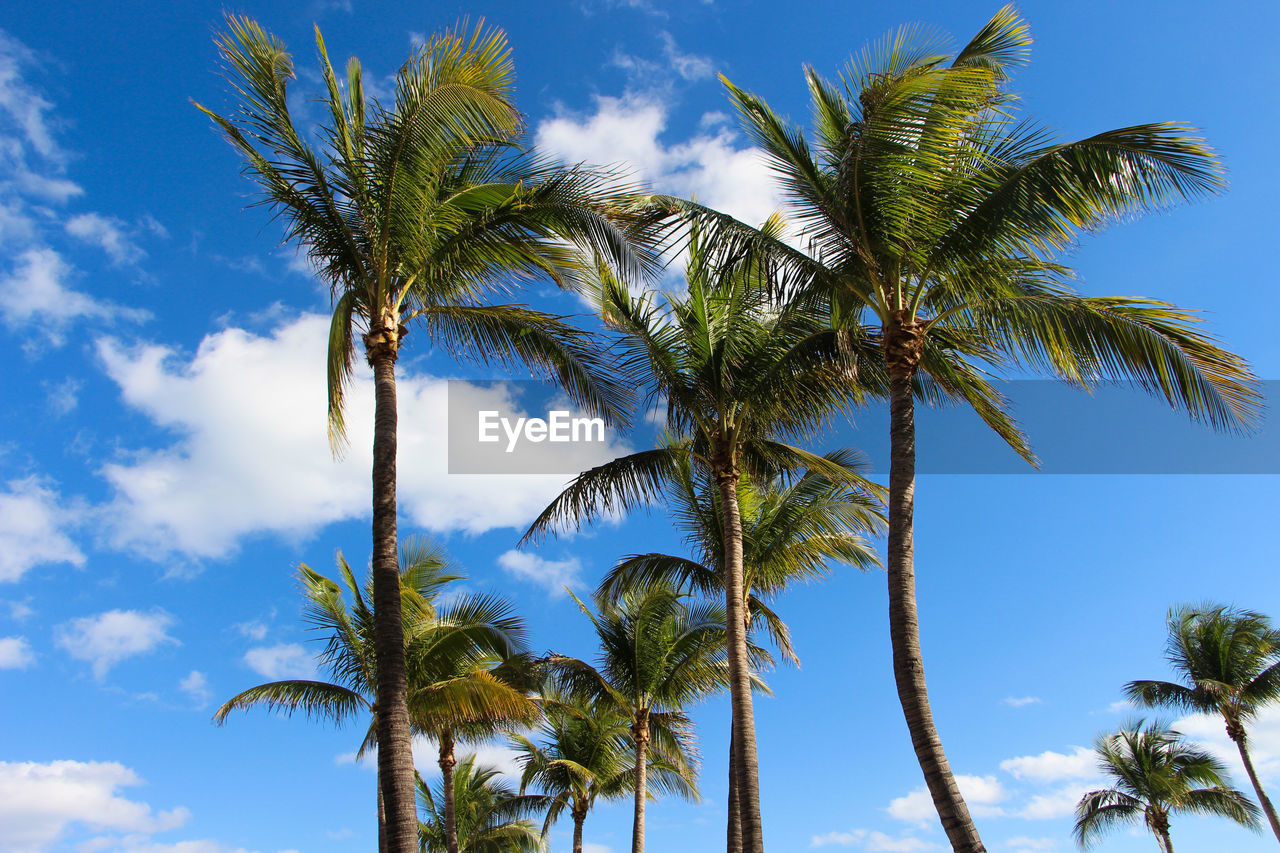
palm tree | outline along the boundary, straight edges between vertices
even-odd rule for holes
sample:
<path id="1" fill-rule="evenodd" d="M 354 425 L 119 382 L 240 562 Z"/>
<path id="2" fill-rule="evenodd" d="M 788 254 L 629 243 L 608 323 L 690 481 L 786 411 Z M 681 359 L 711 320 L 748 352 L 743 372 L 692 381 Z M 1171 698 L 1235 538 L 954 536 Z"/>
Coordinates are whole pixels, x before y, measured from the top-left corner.
<path id="1" fill-rule="evenodd" d="M 832 412 L 861 391 L 850 379 L 856 366 L 846 354 L 858 350 L 842 346 L 810 310 L 779 309 L 768 293 L 767 269 L 749 258 L 731 253 L 695 234 L 689 245 L 686 295 L 632 295 L 616 281 L 605 275 L 596 293 L 603 318 L 619 332 L 620 361 L 627 371 L 640 377 L 652 396 L 666 401 L 668 431 L 675 439 L 581 473 L 532 524 L 525 540 L 561 527 L 580 525 L 599 514 L 619 513 L 660 495 L 683 457 L 717 488 L 722 516 L 725 611 L 727 618 L 728 672 L 739 773 L 744 850 L 756 853 L 762 849 L 757 757 L 751 694 L 753 679 L 747 633 L 743 522 L 738 497 L 743 480 L 764 481 L 781 471 L 807 468 L 860 487 L 866 484 L 842 466 L 783 441 L 809 437 Z M 783 225 L 776 217 L 765 224 L 763 233 L 777 237 Z"/>
<path id="2" fill-rule="evenodd" d="M 545 848 L 544 838 L 530 817 L 548 806 L 546 797 L 518 794 L 511 785 L 500 778 L 500 773 L 495 769 L 476 765 L 474 755 L 461 759 L 452 776 L 452 792 L 446 795 L 444 778 L 434 791 L 419 775 L 416 780 L 419 805 L 428 818 L 419 824 L 420 853 L 443 853 L 448 849 L 446 824 L 455 818 L 447 818 L 443 806 L 446 800 L 456 804 L 456 845 L 462 853 L 541 853 Z"/>
<path id="3" fill-rule="evenodd" d="M 521 734 L 512 734 L 512 740 L 521 753 L 522 774 L 521 791 L 534 784 L 550 801 L 543 829 L 543 836 L 567 809 L 573 822 L 572 853 L 582 853 L 584 820 L 598 799 L 614 800 L 633 790 L 636 778 L 636 764 L 631 716 L 612 704 L 593 706 L 582 698 L 562 695 L 549 686 L 543 693 L 544 718 L 540 728 L 540 744 Z M 685 775 L 686 758 L 667 755 L 663 745 L 682 742 L 678 732 L 669 731 L 649 740 L 646 779 L 655 789 L 692 795 L 693 789 Z M 663 724 L 664 718 L 650 718 L 650 728 Z"/>
<path id="4" fill-rule="evenodd" d="M 776 477 L 763 485 L 744 480 L 739 483 L 738 498 L 742 520 L 746 633 L 764 627 L 783 658 L 799 665 L 787 625 L 768 604 L 792 582 L 825 578 L 832 560 L 865 569 L 879 562 L 864 534 L 879 532 L 883 522 L 878 503 L 864 490 L 811 471 L 797 478 Z M 616 564 L 601 582 L 596 594 L 615 601 L 628 589 L 656 585 L 695 592 L 709 598 L 724 597 L 724 543 L 720 495 L 714 484 L 698 477 L 687 456 L 675 459 L 673 479 L 666 491 L 666 505 L 695 555 L 691 558 L 655 553 L 628 556 Z M 740 781 L 735 774 L 742 763 L 734 748 L 731 724 L 727 838 L 729 850 L 741 849 Z M 851 451 L 839 451 L 826 458 L 857 473 L 856 458 Z"/>
<path id="5" fill-rule="evenodd" d="M 1208 753 L 1184 742 L 1179 734 L 1155 723 L 1144 726 L 1140 721 L 1117 733 L 1099 738 L 1095 744 L 1101 770 L 1116 781 L 1113 787 L 1089 792 L 1083 796 L 1076 808 L 1075 836 L 1081 847 L 1088 847 L 1103 833 L 1119 825 L 1141 820 L 1156 837 L 1162 853 L 1174 853 L 1169 833 L 1170 815 L 1179 813 L 1222 816 L 1253 829 L 1258 828 L 1258 808 L 1247 796 L 1229 786 L 1224 765 Z"/>
<path id="6" fill-rule="evenodd" d="M 360 64 L 354 59 L 347 65 L 345 84 L 338 82 L 317 29 L 320 66 L 327 91 L 328 121 L 313 134 L 296 125 L 288 107 L 287 87 L 295 75 L 286 47 L 249 18 L 227 16 L 227 31 L 216 38 L 237 105 L 226 117 L 202 107 L 245 160 L 245 172 L 260 186 L 265 202 L 286 225 L 286 239 L 304 248 L 319 275 L 332 286 L 333 308 L 328 357 L 329 426 L 335 452 L 344 445 L 344 393 L 352 377 L 359 334 L 375 383 L 372 489 L 373 574 L 378 646 L 379 775 L 385 796 L 392 853 L 413 853 L 416 837 L 411 732 L 396 580 L 396 361 L 410 325 L 422 327 L 434 346 L 450 354 L 503 363 L 524 362 L 559 381 L 577 402 L 610 418 L 618 414 L 624 392 L 601 373 L 584 335 L 564 322 L 518 305 L 490 305 L 486 297 L 507 292 L 516 281 L 542 275 L 572 285 L 596 260 L 584 261 L 574 245 L 587 246 L 632 276 L 652 260 L 631 248 L 642 226 L 617 214 L 611 200 L 621 188 L 586 170 L 564 170 L 516 150 L 521 121 L 512 104 L 512 65 L 501 31 L 449 32 L 429 39 L 396 75 L 394 102 L 385 105 L 365 95 Z"/>
<path id="7" fill-rule="evenodd" d="M 521 647 L 523 626 L 511 617 L 508 604 L 492 596 L 462 595 L 443 605 L 440 600 L 448 585 L 462 578 L 443 550 L 422 539 L 409 539 L 400 548 L 401 611 L 408 658 L 414 663 L 409 678 L 415 707 L 431 710 L 437 719 L 450 716 L 469 720 L 511 717 L 511 688 L 498 683 L 487 671 L 478 671 L 469 679 L 441 679 L 436 676 Z M 365 713 L 371 718 L 357 757 L 379 744 L 375 632 L 370 580 L 363 590 L 340 552 L 337 559 L 341 583 L 332 580 L 303 564 L 298 568 L 306 601 L 304 618 L 325 642 L 320 658 L 331 680 L 285 680 L 258 685 L 233 696 L 214 713 L 214 721 L 223 725 L 232 711 L 260 707 L 289 716 L 297 712 L 338 724 Z M 378 784 L 378 807 L 380 850 L 386 846 L 384 788 Z"/>
<path id="8" fill-rule="evenodd" d="M 1243 764 L 1274 834 L 1280 839 L 1280 822 L 1255 770 L 1247 746 L 1246 723 L 1255 718 L 1261 708 L 1280 699 L 1280 634 L 1263 614 L 1218 605 L 1184 606 L 1171 610 L 1168 616 L 1169 637 L 1166 657 L 1186 684 L 1147 680 L 1130 682 L 1124 689 L 1128 699 L 1149 706 L 1169 707 L 1187 711 L 1219 714 L 1223 718 L 1228 736 L 1236 745 Z"/>
<path id="9" fill-rule="evenodd" d="M 692 724 L 682 709 L 725 684 L 724 650 L 725 624 L 723 611 L 712 605 L 687 606 L 677 592 L 657 587 L 625 594 L 617 603 L 600 602 L 597 614 L 578 601 L 595 628 L 600 646 L 598 666 L 558 654 L 549 660 L 551 672 L 563 691 L 589 703 L 593 713 L 620 714 L 629 720 L 634 761 L 633 779 L 634 803 L 632 853 L 643 853 L 645 842 L 645 804 L 652 787 L 696 799 L 696 755 L 693 742 Z M 650 761 L 661 756 L 667 769 L 649 778 Z"/>
<path id="10" fill-rule="evenodd" d="M 837 83 L 806 70 L 815 124 L 812 145 L 802 130 L 779 117 L 762 99 L 725 81 L 748 135 L 765 151 L 809 246 L 803 252 L 697 204 L 665 197 L 647 203 L 691 219 L 716 240 L 769 255 L 780 293 L 801 303 L 818 295 L 834 326 L 875 344 L 879 369 L 862 369 L 859 380 L 890 398 L 889 525 L 886 562 L 895 682 L 915 751 L 935 807 L 955 851 L 985 850 L 950 770 L 930 709 L 920 645 L 914 569 L 915 400 L 955 399 L 966 403 L 1029 462 L 1035 459 L 991 380 L 991 372 L 1031 368 L 1083 387 L 1105 378 L 1128 379 L 1216 427 L 1244 428 L 1254 422 L 1260 398 L 1246 364 L 1198 328 L 1198 316 L 1164 302 L 1132 297 L 1083 297 L 1070 287 L 1071 270 L 1054 259 L 1082 230 L 1219 190 L 1225 185 L 1215 156 L 1192 129 L 1177 123 L 1154 123 L 1112 130 L 1075 142 L 1059 143 L 1038 123 L 1015 120 L 1016 96 L 1007 89 L 1009 68 L 1025 60 L 1031 37 L 1024 22 L 1006 6 L 957 54 L 917 29 L 906 28 L 855 57 Z"/>

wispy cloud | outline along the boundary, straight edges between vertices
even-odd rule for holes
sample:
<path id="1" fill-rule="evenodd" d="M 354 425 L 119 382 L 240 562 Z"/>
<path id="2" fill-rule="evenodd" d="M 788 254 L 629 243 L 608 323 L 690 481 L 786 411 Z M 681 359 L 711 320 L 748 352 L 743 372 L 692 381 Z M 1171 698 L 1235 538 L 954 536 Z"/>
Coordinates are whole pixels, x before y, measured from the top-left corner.
<path id="1" fill-rule="evenodd" d="M 74 658 L 91 663 L 95 678 L 101 681 L 112 667 L 129 658 L 147 654 L 164 645 L 177 645 L 178 641 L 168 634 L 168 630 L 174 623 L 173 618 L 163 611 L 157 610 L 146 613 L 135 610 L 122 610 L 116 609 L 92 616 L 74 619 L 60 626 L 55 633 L 56 644 Z"/>
<path id="2" fill-rule="evenodd" d="M 565 595 L 565 587 L 571 588 L 580 584 L 581 563 L 578 558 L 570 558 L 562 560 L 549 560 L 534 554 L 513 550 L 509 550 L 498 557 L 498 565 L 511 576 L 543 587 L 554 597 Z"/>

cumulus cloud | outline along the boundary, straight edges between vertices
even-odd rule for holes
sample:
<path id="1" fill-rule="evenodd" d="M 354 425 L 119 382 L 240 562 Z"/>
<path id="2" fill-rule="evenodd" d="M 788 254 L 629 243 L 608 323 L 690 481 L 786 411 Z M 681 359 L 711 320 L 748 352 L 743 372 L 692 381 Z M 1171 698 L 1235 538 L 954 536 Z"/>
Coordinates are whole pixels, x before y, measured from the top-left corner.
<path id="1" fill-rule="evenodd" d="M 835 831 L 811 837 L 810 848 L 819 848 L 829 846 L 856 847 L 869 851 L 882 851 L 886 853 L 911 853 L 943 849 L 940 845 L 926 840 L 908 836 L 895 837 L 879 831 L 871 831 L 864 829 L 856 829 L 846 832 Z"/>
<path id="2" fill-rule="evenodd" d="M 207 337 L 193 356 L 184 359 L 168 348 L 153 345 L 130 349 L 111 339 L 99 341 L 98 352 L 109 376 L 117 383 L 126 403 L 181 437 L 167 447 L 137 451 L 126 461 L 109 463 L 101 471 L 115 490 L 109 513 L 115 524 L 109 534 L 114 544 L 157 559 L 175 551 L 196 558 L 218 558 L 232 553 L 242 537 L 266 532 L 299 539 L 329 523 L 366 517 L 369 512 L 373 398 L 372 381 L 359 370 L 347 400 L 348 451 L 339 462 L 331 457 L 326 430 L 325 363 L 329 321 L 324 315 L 306 314 L 280 324 L 269 337 L 230 327 Z M 399 376 L 399 500 L 402 516 L 409 524 L 435 531 L 463 530 L 474 534 L 501 527 L 523 528 L 564 487 L 567 475 L 449 476 L 447 450 L 448 382 L 404 370 Z M 508 391 L 499 385 L 475 388 L 476 394 L 492 401 L 488 408 L 514 410 Z M 584 444 L 583 469 L 613 457 L 616 447 Z"/>
<path id="3" fill-rule="evenodd" d="M 1280 707 L 1270 706 L 1263 709 L 1256 718 L 1247 723 L 1247 742 L 1252 762 L 1264 783 L 1280 784 Z M 1236 746 L 1227 736 L 1222 718 L 1214 714 L 1195 714 L 1173 721 L 1170 727 L 1197 743 L 1227 764 L 1235 778 L 1247 784 L 1247 777 Z"/>
<path id="4" fill-rule="evenodd" d="M 503 570 L 514 577 L 544 587 L 553 597 L 565 595 L 565 587 L 572 588 L 580 583 L 581 562 L 576 558 L 557 561 L 544 559 L 535 554 L 513 550 L 509 550 L 498 557 L 498 564 Z"/>
<path id="5" fill-rule="evenodd" d="M 24 669 L 32 665 L 35 659 L 29 643 L 24 636 L 0 637 L 0 669 Z"/>
<path id="6" fill-rule="evenodd" d="M 54 761 L 47 763 L 21 762 L 0 762 L 0 848 L 13 853 L 42 853 L 77 825 L 95 831 L 149 834 L 174 829 L 184 824 L 190 817 L 188 810 L 180 808 L 154 813 L 148 804 L 128 799 L 121 794 L 121 789 L 141 785 L 142 781 L 133 770 L 115 762 Z"/>
<path id="7" fill-rule="evenodd" d="M 91 663 L 95 678 L 101 681 L 112 667 L 123 660 L 151 652 L 163 645 L 177 645 L 178 641 L 166 633 L 174 620 L 168 614 L 158 610 L 147 613 L 134 610 L 120 610 L 116 609 L 93 616 L 74 619 L 60 626 L 55 632 L 56 644 L 74 658 Z"/>
<path id="8" fill-rule="evenodd" d="M 711 133 L 717 123 L 712 122 L 704 131 L 682 142 L 668 144 L 661 138 L 666 128 L 668 112 L 661 98 L 634 93 L 619 97 L 597 97 L 594 112 L 586 116 L 563 113 L 541 123 L 536 132 L 537 148 L 568 162 L 602 165 L 618 164 L 661 191 L 695 198 L 749 223 L 758 225 L 781 206 L 781 194 L 759 150 L 740 144 L 738 135 L 728 126 Z"/>
<path id="9" fill-rule="evenodd" d="M 45 564 L 67 563 L 79 567 L 85 564 L 86 557 L 67 534 L 80 519 L 81 511 L 73 506 L 67 507 L 59 494 L 35 476 L 8 482 L 6 491 L 0 492 L 0 583 L 18 581 L 30 568 Z"/>
<path id="10" fill-rule="evenodd" d="M 135 243 L 125 223 L 116 218 L 90 212 L 71 217 L 65 224 L 66 231 L 72 236 L 86 243 L 96 246 L 105 252 L 114 264 L 119 265 L 135 264 L 145 256 L 145 252 Z"/>
<path id="11" fill-rule="evenodd" d="M 1005 814 L 999 804 L 1009 796 L 999 781 L 993 776 L 956 775 L 955 779 L 961 793 L 974 816 L 993 816 Z M 886 810 L 893 819 L 915 824 L 928 824 L 936 819 L 936 812 L 927 789 L 922 787 L 892 800 Z"/>
<path id="12" fill-rule="evenodd" d="M 65 330 L 72 321 L 83 318 L 106 320 L 123 319 L 139 321 L 149 316 L 143 311 L 125 308 L 72 289 L 66 283 L 73 271 L 57 252 L 48 248 L 31 248 L 19 254 L 13 270 L 0 278 L 0 317 L 9 328 L 26 332 L 30 335 L 26 342 L 28 350 L 34 346 L 33 338 L 38 336 L 56 347 L 65 341 Z"/>
<path id="13" fill-rule="evenodd" d="M 1076 746 L 1069 755 L 1050 750 L 1037 755 L 1016 757 L 1002 761 L 999 766 L 1003 770 L 1013 775 L 1017 779 L 1043 783 L 1050 783 L 1064 780 L 1090 778 L 1097 775 L 1097 760 L 1093 750 L 1089 748 Z"/>
<path id="14" fill-rule="evenodd" d="M 1074 814 L 1076 805 L 1083 796 L 1090 791 L 1107 786 L 1103 783 L 1099 781 L 1090 783 L 1076 783 L 1066 784 L 1047 793 L 1034 795 L 1026 801 L 1025 805 L 1014 813 L 1016 817 L 1034 820 L 1044 820 L 1068 817 Z"/>
<path id="15" fill-rule="evenodd" d="M 276 645 L 253 648 L 246 652 L 243 658 L 244 663 L 257 673 L 270 681 L 297 679 L 306 680 L 313 679 L 316 674 L 315 658 L 298 643 L 282 643 Z"/>

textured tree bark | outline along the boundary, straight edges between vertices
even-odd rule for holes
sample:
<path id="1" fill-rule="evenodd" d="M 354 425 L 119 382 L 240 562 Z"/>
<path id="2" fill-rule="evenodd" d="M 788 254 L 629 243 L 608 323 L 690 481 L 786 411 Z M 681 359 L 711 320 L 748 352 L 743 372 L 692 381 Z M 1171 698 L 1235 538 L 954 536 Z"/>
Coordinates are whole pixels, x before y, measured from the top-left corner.
<path id="1" fill-rule="evenodd" d="M 729 752 L 729 774 L 727 836 L 727 853 L 741 853 L 742 847 L 742 837 L 740 787 L 738 782 L 741 770 L 741 763 L 733 732 L 736 727 L 732 719 L 731 712 L 731 734 Z"/>
<path id="2" fill-rule="evenodd" d="M 451 731 L 447 730 L 441 734 L 439 764 L 442 774 L 444 822 L 446 853 L 459 853 L 456 819 L 456 801 L 454 787 L 454 770 L 456 763 L 454 752 L 454 739 Z"/>
<path id="3" fill-rule="evenodd" d="M 740 475 L 734 453 L 726 437 L 717 435 L 713 463 L 713 473 L 721 496 L 725 554 L 724 560 L 728 657 L 733 726 L 733 742 L 738 752 L 739 775 L 737 781 L 739 793 L 741 833 L 741 850 L 745 853 L 764 853 L 758 778 L 758 766 L 746 631 L 742 528 L 737 490 Z"/>
<path id="4" fill-rule="evenodd" d="M 418 853 L 417 824 L 410 724 L 407 706 L 407 677 L 401 616 L 397 546 L 396 490 L 397 414 L 395 368 L 399 339 L 398 326 L 365 336 L 367 358 L 373 369 L 375 382 L 375 411 L 372 477 L 373 510 L 372 531 L 372 571 L 375 619 L 374 632 L 377 679 L 376 702 L 377 706 L 378 770 L 384 808 L 388 853 Z"/>
<path id="5" fill-rule="evenodd" d="M 637 713 L 632 728 L 635 741 L 636 763 L 636 780 L 634 806 L 632 853 L 643 853 L 645 845 L 645 810 L 647 794 L 647 751 L 649 738 L 648 719 L 647 711 L 642 710 Z"/>
<path id="6" fill-rule="evenodd" d="M 1247 774 L 1252 784 L 1261 806 L 1277 839 L 1280 840 L 1280 823 L 1273 805 L 1263 788 L 1256 772 L 1246 745 L 1247 736 L 1242 725 L 1228 720 L 1227 725 L 1227 733 L 1236 744 Z"/>
<path id="7" fill-rule="evenodd" d="M 889 618 L 895 683 L 914 749 L 933 803 L 955 853 L 986 853 L 949 766 L 931 714 L 920 645 L 913 559 L 913 531 L 915 460 L 914 404 L 911 385 L 914 371 L 919 362 L 922 338 L 918 325 L 910 324 L 886 329 L 886 358 L 890 378 L 891 418 L 887 561 L 889 593 Z"/>
<path id="8" fill-rule="evenodd" d="M 572 817 L 574 825 L 572 853 L 583 853 L 583 829 L 586 813 L 576 809 L 572 811 Z"/>
<path id="9" fill-rule="evenodd" d="M 378 847 L 379 853 L 387 853 L 387 845 L 383 796 L 380 782 L 377 783 L 377 816 L 378 838 Z"/>

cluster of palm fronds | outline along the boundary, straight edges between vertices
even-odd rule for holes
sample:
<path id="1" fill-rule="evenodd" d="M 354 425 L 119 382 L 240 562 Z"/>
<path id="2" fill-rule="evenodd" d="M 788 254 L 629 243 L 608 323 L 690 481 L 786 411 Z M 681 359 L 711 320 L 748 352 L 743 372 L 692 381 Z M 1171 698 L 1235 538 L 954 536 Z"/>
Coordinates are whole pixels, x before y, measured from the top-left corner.
<path id="1" fill-rule="evenodd" d="M 1215 605 L 1177 607 L 1169 613 L 1167 658 L 1182 682 L 1144 680 L 1129 682 L 1124 689 L 1129 701 L 1139 705 L 1221 716 L 1256 794 L 1257 803 L 1231 786 L 1224 762 L 1210 753 L 1186 741 L 1181 734 L 1160 723 L 1139 721 L 1098 739 L 1096 746 L 1101 770 L 1115 781 L 1112 787 L 1088 792 L 1077 805 L 1076 837 L 1082 846 L 1088 846 L 1106 831 L 1125 824 L 1141 823 L 1154 835 L 1163 853 L 1171 853 L 1170 818 L 1177 813 L 1221 816 L 1256 829 L 1263 814 L 1280 841 L 1280 820 L 1257 775 L 1247 744 L 1247 727 L 1263 708 L 1280 700 L 1280 634 L 1262 614 Z"/>
<path id="2" fill-rule="evenodd" d="M 577 761 L 530 742 L 532 776 L 553 787 L 551 812 L 581 816 L 597 796 L 636 791 L 634 850 L 641 850 L 647 780 L 679 791 L 692 763 L 678 706 L 714 686 L 727 686 L 732 706 L 728 848 L 761 853 L 764 847 L 752 695 L 768 655 L 752 636 L 762 628 L 785 659 L 796 653 L 769 599 L 789 578 L 820 575 L 828 561 L 874 563 L 863 537 L 884 527 L 894 677 L 910 737 L 949 841 L 956 851 L 985 851 L 947 761 L 928 703 L 916 610 L 914 550 L 915 404 L 965 403 L 1027 460 L 1035 459 L 995 382 L 1008 371 L 1031 370 L 1084 387 L 1105 378 L 1127 378 L 1214 427 L 1246 429 L 1258 415 L 1258 389 L 1245 363 L 1201 330 L 1195 314 L 1149 298 L 1081 296 L 1059 256 L 1081 230 L 1221 189 L 1218 160 L 1193 130 L 1177 123 L 1143 124 L 1061 144 L 1036 123 L 1018 120 L 1009 78 L 1031 45 L 1027 25 L 1006 7 L 958 51 L 922 30 L 907 28 L 857 55 L 836 81 L 805 71 L 814 111 L 810 134 L 782 118 L 760 97 L 725 82 L 744 129 L 764 153 L 786 195 L 791 228 L 779 214 L 754 227 L 702 205 L 617 181 L 614 171 L 555 164 L 528 151 L 512 96 L 512 66 L 501 32 L 468 27 L 429 39 L 400 70 L 390 104 L 368 97 L 354 59 L 340 82 L 317 38 L 329 117 L 316 134 L 297 129 L 288 108 L 293 62 L 283 45 L 250 20 L 233 17 L 219 42 L 238 107 L 226 116 L 209 113 L 245 160 L 247 171 L 334 293 L 329 355 L 329 420 L 336 447 L 344 437 L 343 408 L 360 341 L 375 381 L 370 602 L 344 569 L 354 609 L 316 616 L 340 638 L 326 650 L 339 690 L 306 683 L 237 698 L 340 717 L 369 708 L 378 749 L 380 809 L 386 851 L 408 853 L 418 841 L 410 744 L 414 730 L 436 738 L 444 784 L 438 796 L 445 848 L 458 850 L 457 796 L 480 777 L 473 766 L 458 774 L 454 746 L 503 726 L 541 721 L 556 744 L 605 732 L 612 714 L 629 721 L 614 745 L 630 754 L 628 775 L 587 776 Z M 449 354 L 504 365 L 522 363 L 561 384 L 579 406 L 621 422 L 637 397 L 665 406 L 667 434 L 659 445 L 585 472 L 536 520 L 526 539 L 665 497 L 690 536 L 690 556 L 644 554 L 626 558 L 603 584 L 591 617 L 603 647 L 597 665 L 560 657 L 522 668 L 521 633 L 506 604 L 486 598 L 435 605 L 431 581 L 397 559 L 396 362 L 411 327 Z M 891 405 L 888 490 L 866 481 L 851 453 L 816 453 L 817 433 L 871 398 Z M 594 302 L 609 339 L 519 304 L 494 304 L 535 276 L 575 289 Z M 695 655 L 677 676 L 625 659 L 619 637 L 638 627 Z M 647 290 L 665 257 L 687 258 L 686 287 L 676 294 Z M 342 600 L 336 584 L 306 576 L 313 602 Z M 722 598 L 723 608 L 684 598 L 691 593 Z M 560 698 L 535 703 L 535 681 Z"/>

